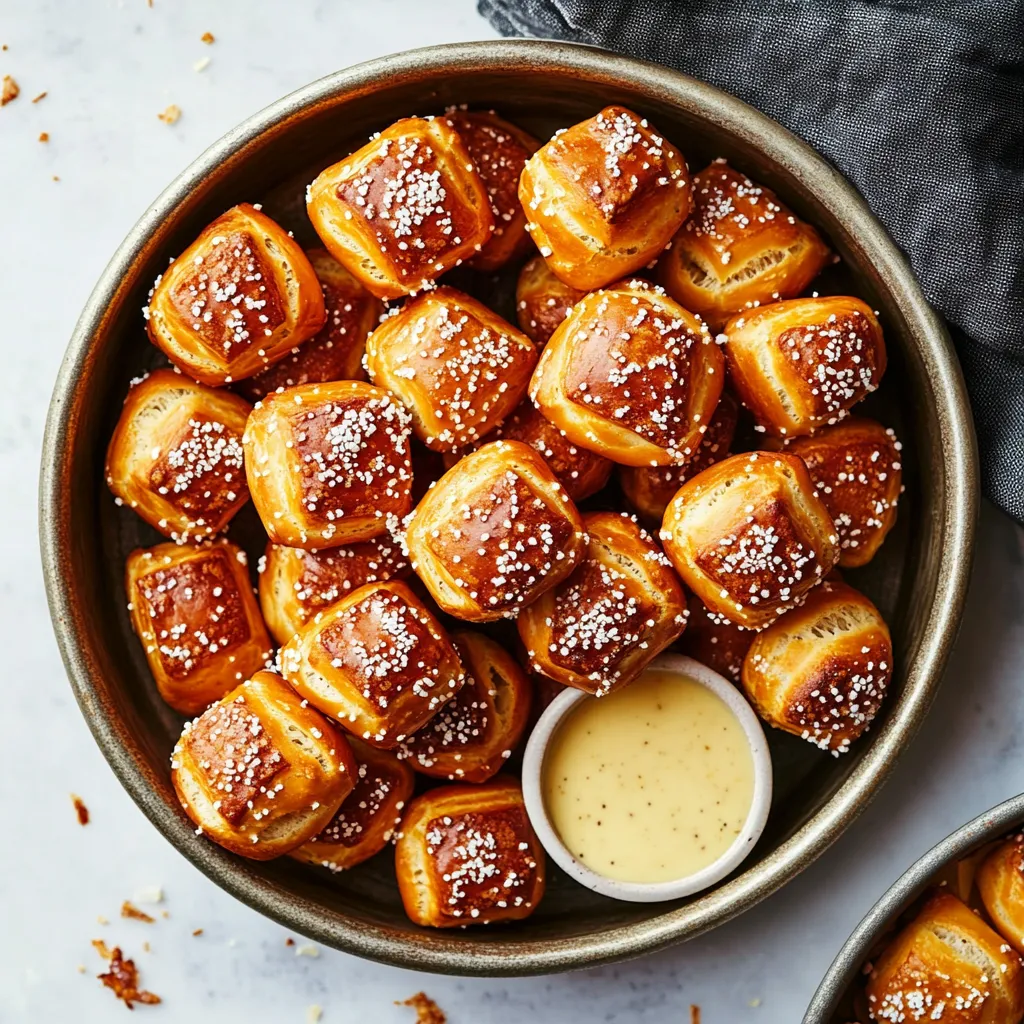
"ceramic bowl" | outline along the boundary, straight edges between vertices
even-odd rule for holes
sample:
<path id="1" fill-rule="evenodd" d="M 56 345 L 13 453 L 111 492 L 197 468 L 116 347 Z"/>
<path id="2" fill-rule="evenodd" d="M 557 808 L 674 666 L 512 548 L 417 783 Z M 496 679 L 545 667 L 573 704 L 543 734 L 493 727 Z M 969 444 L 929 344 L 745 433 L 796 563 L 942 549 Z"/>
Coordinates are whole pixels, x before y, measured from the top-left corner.
<path id="1" fill-rule="evenodd" d="M 669 881 L 657 883 L 636 883 L 610 878 L 595 872 L 573 854 L 562 840 L 550 818 L 543 796 L 543 779 L 545 756 L 553 737 L 582 701 L 599 699 L 577 690 L 566 689 L 546 708 L 531 733 L 523 757 L 522 784 L 525 803 L 532 825 L 547 853 L 566 874 L 594 892 L 622 901 L 644 903 L 674 900 L 703 891 L 733 872 L 749 854 L 764 830 L 770 810 L 772 790 L 772 764 L 767 742 L 760 721 L 739 690 L 720 674 L 691 658 L 667 653 L 651 662 L 650 670 L 672 673 L 696 682 L 720 698 L 740 723 L 749 745 L 754 767 L 754 784 L 750 810 L 736 839 L 719 858 L 698 872 Z M 679 780 L 659 779 L 659 785 L 676 786 Z"/>
<path id="2" fill-rule="evenodd" d="M 122 783 L 166 839 L 223 888 L 260 911 L 319 942 L 374 959 L 440 972 L 506 975 L 548 972 L 618 960 L 692 937 L 733 917 L 785 884 L 836 840 L 881 784 L 926 712 L 955 633 L 967 586 L 977 502 L 976 451 L 964 386 L 951 343 L 899 251 L 855 190 L 808 146 L 745 104 L 707 85 L 660 66 L 581 46 L 539 41 L 496 41 L 428 48 L 378 59 L 317 81 L 256 114 L 207 150 L 154 201 L 113 256 L 80 317 L 57 380 L 44 439 L 40 510 L 43 567 L 54 627 L 73 687 L 89 726 Z M 667 903 L 629 904 L 602 898 L 555 869 L 544 902 L 530 919 L 514 926 L 434 932 L 413 927 L 402 912 L 388 854 L 336 877 L 287 859 L 261 864 L 243 861 L 195 835 L 173 796 L 167 759 L 182 721 L 159 700 L 126 613 L 122 574 L 127 552 L 159 538 L 129 510 L 116 508 L 103 482 L 103 455 L 131 378 L 162 361 L 146 338 L 140 311 L 155 277 L 214 217 L 240 201 L 260 202 L 305 245 L 316 243 L 304 209 L 305 187 L 321 170 L 400 117 L 461 103 L 495 109 L 540 137 L 590 116 L 609 103 L 622 103 L 647 116 L 683 151 L 694 169 L 721 155 L 767 186 L 826 235 L 842 261 L 815 285 L 822 291 L 854 291 L 878 309 L 889 344 L 887 379 L 862 409 L 894 427 L 904 443 L 906 490 L 895 529 L 870 567 L 848 574 L 879 606 L 892 627 L 896 664 L 892 691 L 872 732 L 844 758 L 834 759 L 798 739 L 771 732 L 775 798 L 762 839 L 740 869 L 709 891 Z M 457 283 L 512 317 L 515 273 L 492 278 L 464 272 Z M 231 533 L 256 559 L 264 543 L 251 509 L 235 518 Z"/>

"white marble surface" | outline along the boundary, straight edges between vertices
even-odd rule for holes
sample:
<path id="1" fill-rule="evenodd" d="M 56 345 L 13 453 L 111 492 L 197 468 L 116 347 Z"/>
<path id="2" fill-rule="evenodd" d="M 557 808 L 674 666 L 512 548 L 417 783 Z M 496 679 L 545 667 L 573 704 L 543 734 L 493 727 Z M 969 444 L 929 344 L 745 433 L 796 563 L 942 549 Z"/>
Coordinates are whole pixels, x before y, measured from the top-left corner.
<path id="1" fill-rule="evenodd" d="M 174 0 L 75 3 L 5 0 L 0 25 L 0 72 L 18 79 L 23 96 L 0 111 L 0 305 L 4 323 L 0 433 L 3 528 L 0 532 L 0 633 L 5 659 L 0 797 L 5 835 L 0 845 L 0 1022 L 124 1020 L 125 1011 L 94 979 L 100 964 L 88 941 L 101 935 L 137 956 L 145 984 L 165 998 L 162 1007 L 138 1009 L 140 1019 L 303 1022 L 310 1004 L 322 1005 L 325 1021 L 411 1022 L 413 1013 L 393 1003 L 423 988 L 447 1011 L 453 1024 L 620 1021 L 644 1024 L 687 1020 L 690 1003 L 702 1006 L 704 1024 L 740 1021 L 796 1022 L 838 947 L 866 909 L 910 861 L 963 821 L 1021 789 L 1020 748 L 1024 725 L 1024 532 L 986 506 L 968 611 L 944 687 L 925 726 L 881 796 L 835 848 L 779 895 L 709 936 L 635 963 L 573 975 L 511 981 L 433 979 L 323 950 L 317 959 L 295 956 L 282 929 L 224 895 L 164 842 L 123 792 L 95 747 L 66 683 L 48 621 L 36 551 L 36 477 L 45 411 L 53 378 L 77 313 L 109 255 L 149 201 L 195 155 L 245 116 L 298 86 L 349 63 L 415 45 L 491 36 L 470 0 L 336 0 L 330 3 Z M 168 917 L 150 925 L 119 920 L 120 901 L 154 884 L 164 887 Z M 84 830 L 75 820 L 68 792 L 82 793 L 94 819 Z M 182 119 L 170 128 L 155 118 L 170 103 L 181 105 Z M 207 29 L 218 37 L 213 47 L 199 41 Z M 206 56 L 212 62 L 200 73 L 192 65 Z"/>

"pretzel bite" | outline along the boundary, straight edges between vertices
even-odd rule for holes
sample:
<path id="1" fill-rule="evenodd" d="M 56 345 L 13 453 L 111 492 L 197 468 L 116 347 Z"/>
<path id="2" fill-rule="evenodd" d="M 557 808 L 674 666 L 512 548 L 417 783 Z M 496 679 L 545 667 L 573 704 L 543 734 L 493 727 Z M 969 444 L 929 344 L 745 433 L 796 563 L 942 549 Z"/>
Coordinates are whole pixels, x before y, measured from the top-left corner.
<path id="1" fill-rule="evenodd" d="M 486 444 L 460 461 L 431 489 L 413 512 L 405 539 L 414 568 L 440 607 L 450 614 L 473 622 L 516 616 L 520 610 L 565 578 L 585 554 L 586 536 L 579 513 L 541 456 L 527 445 L 516 441 L 498 441 Z"/>
<path id="2" fill-rule="evenodd" d="M 804 461 L 819 496 L 835 522 L 840 545 L 839 565 L 845 569 L 866 565 L 872 559 L 896 520 L 898 498 L 902 491 L 901 455 L 902 446 L 891 429 L 866 418 L 850 418 L 834 426 L 823 428 L 812 436 L 794 439 L 785 449 Z"/>
<path id="3" fill-rule="evenodd" d="M 411 569 L 397 542 L 388 535 L 365 541 L 317 552 L 283 546 L 269 542 L 260 565 L 259 596 L 264 619 L 275 640 L 284 645 L 319 612 L 365 584 L 411 575 Z"/>
<path id="4" fill-rule="evenodd" d="M 684 581 L 709 609 L 746 628 L 759 629 L 802 600 L 805 594 L 828 574 L 838 559 L 838 538 L 832 520 L 818 497 L 803 461 L 786 453 L 753 452 L 729 457 L 685 482 L 667 507 L 660 535 L 667 553 Z"/>
<path id="5" fill-rule="evenodd" d="M 307 706 L 281 677 L 270 671 L 261 671 L 231 691 L 201 715 L 186 724 L 171 757 L 171 779 L 182 806 L 197 831 L 235 854 L 254 860 L 270 860 L 298 848 L 322 830 L 355 785 L 357 765 L 347 741 L 322 714 Z"/>
<path id="6" fill-rule="evenodd" d="M 527 229 L 552 271 L 570 286 L 587 291 L 602 287 L 645 266 L 663 250 L 691 210 L 691 184 L 685 160 L 646 119 L 620 106 L 609 106 L 590 119 L 558 133 L 528 160 L 519 183 L 519 197 L 529 219 Z"/>
<path id="7" fill-rule="evenodd" d="M 528 820 L 519 782 L 500 776 L 494 781 L 476 786 L 452 785 L 434 789 L 414 799 L 405 815 L 396 845 L 396 870 L 400 893 L 410 920 L 422 926 L 451 927 L 524 919 L 532 913 L 543 895 L 545 883 L 545 857 Z"/>
<path id="8" fill-rule="evenodd" d="M 528 133 L 500 117 L 493 111 L 469 111 L 457 108 L 447 111 L 446 118 L 459 134 L 484 185 L 489 198 L 494 227 L 492 236 L 470 263 L 477 269 L 487 272 L 496 270 L 527 251 L 530 245 L 526 229 L 526 217 L 518 198 L 518 183 L 527 159 L 540 147 L 539 141 Z"/>
<path id="9" fill-rule="evenodd" d="M 530 396 L 543 414 L 576 443 L 623 465 L 658 466 L 685 462 L 695 453 L 717 406 L 724 382 L 724 358 L 702 324 L 660 290 L 634 280 L 612 290 L 593 293 L 579 302 L 551 337 L 542 354 L 530 384 Z"/>
<path id="10" fill-rule="evenodd" d="M 627 515 L 613 512 L 594 512 L 582 516 L 589 540 L 586 556 L 569 577 L 521 612 L 516 623 L 532 671 L 600 697 L 624 686 L 639 676 L 650 661 L 682 633 L 687 619 L 685 593 L 669 562 L 652 538 Z"/>
<path id="11" fill-rule="evenodd" d="M 180 542 L 210 537 L 224 530 L 233 516 L 249 499 L 241 439 L 251 407 L 242 398 L 195 383 L 177 371 L 157 370 L 132 385 L 106 453 L 105 479 L 118 504 L 127 504 L 159 532 Z"/>
<path id="12" fill-rule="evenodd" d="M 301 695 L 326 714 L 338 720 L 347 731 L 383 749 L 391 749 L 427 723 L 449 699 L 453 698 L 466 681 L 466 672 L 446 631 L 426 606 L 404 582 L 395 580 L 366 584 L 318 614 L 281 649 L 282 672 Z"/>
<path id="13" fill-rule="evenodd" d="M 576 503 L 600 491 L 609 480 L 613 466 L 611 461 L 571 442 L 565 433 L 545 418 L 527 397 L 502 423 L 485 438 L 483 443 L 499 440 L 515 440 L 528 444 L 542 456 L 570 498 Z M 455 465 L 464 452 L 448 456 L 448 467 Z"/>
<path id="14" fill-rule="evenodd" d="M 256 509 L 272 542 L 313 550 L 371 539 L 385 532 L 410 510 L 412 481 L 409 414 L 388 392 L 363 382 L 345 381 L 323 384 L 308 384 L 274 393 L 255 407 L 249 418 L 243 439 L 247 478 Z"/>
<path id="15" fill-rule="evenodd" d="M 977 876 L 978 889 L 985 907 L 997 930 L 1018 952 L 1024 954 L 1024 835 L 1018 834 L 1005 840 L 988 854 L 981 866 Z"/>
<path id="16" fill-rule="evenodd" d="M 307 213 L 326 248 L 378 298 L 391 299 L 423 289 L 444 272 L 480 252 L 494 231 L 490 197 L 463 141 L 446 118 L 413 118 L 399 120 L 356 152 L 321 172 L 307 191 Z"/>
<path id="17" fill-rule="evenodd" d="M 251 205 L 243 203 L 229 210 L 206 227 L 196 240 L 157 278 L 144 313 L 150 338 L 180 369 L 202 383 L 215 386 L 250 377 L 285 356 L 291 349 L 316 335 L 326 321 L 323 293 L 312 266 L 300 247 L 282 227 Z"/>
<path id="18" fill-rule="evenodd" d="M 527 334 L 539 349 L 543 348 L 555 330 L 568 315 L 574 305 L 585 296 L 586 291 L 570 287 L 552 272 L 542 256 L 534 256 L 524 265 L 517 280 L 516 297 L 517 321 L 523 332 Z"/>
<path id="19" fill-rule="evenodd" d="M 467 670 L 467 681 L 460 691 L 420 730 L 402 742 L 396 750 L 398 756 L 423 775 L 455 781 L 484 783 L 496 774 L 518 744 L 528 720 L 532 698 L 532 686 L 514 658 L 497 643 L 482 634 L 465 631 L 453 634 L 452 639 Z"/>
<path id="20" fill-rule="evenodd" d="M 652 524 L 660 524 L 669 503 L 684 482 L 728 456 L 737 424 L 738 404 L 731 393 L 723 391 L 717 407 L 693 457 L 684 463 L 666 466 L 620 466 L 617 472 L 623 492 L 628 502 L 645 521 Z"/>
<path id="21" fill-rule="evenodd" d="M 851 407 L 877 388 L 886 368 L 886 352 L 880 325 L 873 311 L 861 299 L 845 296 L 795 299 L 776 303 L 734 317 L 722 328 L 730 378 L 743 404 L 751 411 L 761 428 L 779 436 L 800 436 L 843 419 Z"/>
<path id="22" fill-rule="evenodd" d="M 327 868 L 334 872 L 354 867 L 380 852 L 398 831 L 402 810 L 413 794 L 414 776 L 413 771 L 390 753 L 377 749 L 351 737 L 349 741 L 356 764 L 355 786 L 325 827 L 315 836 L 290 855 L 295 859 Z"/>
<path id="23" fill-rule="evenodd" d="M 411 412 L 414 434 L 431 449 L 449 452 L 468 446 L 498 425 L 523 397 L 538 356 L 530 340 L 475 299 L 445 286 L 410 300 L 396 314 L 386 319 L 371 335 L 366 344 L 366 364 L 372 380 L 393 393 Z"/>
<path id="24" fill-rule="evenodd" d="M 680 652 L 709 667 L 734 683 L 740 684 L 744 659 L 753 641 L 758 634 L 753 630 L 736 625 L 720 614 L 707 609 L 699 598 L 690 593 L 686 602 L 689 614 L 686 629 L 677 645 Z"/>
<path id="25" fill-rule="evenodd" d="M 866 987 L 868 1010 L 872 1020 L 891 1022 L 940 1022 L 944 1024 L 1016 1024 L 1024 1013 L 1024 977 L 1020 957 L 970 908 L 949 892 L 938 892 L 925 905 L 918 915 L 889 943 L 870 971 Z"/>
<path id="26" fill-rule="evenodd" d="M 892 674 L 892 648 L 889 630 L 877 609 L 866 597 L 844 583 L 827 580 L 809 594 L 802 606 L 784 614 L 753 638 L 742 668 L 742 686 L 761 717 L 774 727 L 796 735 L 835 755 L 848 752 L 851 743 L 868 730 L 884 699 Z"/>
<path id="27" fill-rule="evenodd" d="M 383 304 L 374 296 L 325 250 L 317 248 L 305 252 L 321 284 L 326 310 L 326 321 L 322 329 L 312 339 L 293 349 L 289 354 L 269 368 L 240 383 L 236 389 L 252 401 L 260 400 L 277 390 L 308 383 L 318 383 L 342 380 L 366 380 L 366 375 L 362 365 L 366 338 L 376 326 L 383 311 Z"/>
<path id="28" fill-rule="evenodd" d="M 265 665 L 273 650 L 258 608 L 246 566 L 245 552 L 224 539 L 199 546 L 168 543 L 131 552 L 126 563 L 125 585 L 133 629 L 142 644 L 159 693 L 167 703 L 181 713 L 196 715 Z"/>
<path id="29" fill-rule="evenodd" d="M 831 253 L 814 228 L 793 215 L 769 189 L 756 184 L 719 158 L 693 177 L 693 210 L 659 263 L 660 281 L 681 305 L 704 319 L 714 330 L 719 328 L 734 314 L 754 306 L 798 296 L 830 260 Z"/>

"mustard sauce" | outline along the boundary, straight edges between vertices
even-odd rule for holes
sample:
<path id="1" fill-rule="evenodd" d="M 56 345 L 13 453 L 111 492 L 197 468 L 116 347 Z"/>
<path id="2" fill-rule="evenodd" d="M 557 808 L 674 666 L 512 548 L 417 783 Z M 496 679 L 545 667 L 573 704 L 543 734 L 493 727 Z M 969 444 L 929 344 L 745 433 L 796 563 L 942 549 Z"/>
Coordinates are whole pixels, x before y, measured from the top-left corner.
<path id="1" fill-rule="evenodd" d="M 553 734 L 543 762 L 541 784 L 545 806 L 554 829 L 573 855 L 593 871 L 611 879 L 640 883 L 666 882 L 689 876 L 719 860 L 742 831 L 752 805 L 754 790 L 754 760 L 745 731 L 728 705 L 713 692 L 683 675 L 651 669 L 632 684 L 605 697 L 582 700 Z"/>

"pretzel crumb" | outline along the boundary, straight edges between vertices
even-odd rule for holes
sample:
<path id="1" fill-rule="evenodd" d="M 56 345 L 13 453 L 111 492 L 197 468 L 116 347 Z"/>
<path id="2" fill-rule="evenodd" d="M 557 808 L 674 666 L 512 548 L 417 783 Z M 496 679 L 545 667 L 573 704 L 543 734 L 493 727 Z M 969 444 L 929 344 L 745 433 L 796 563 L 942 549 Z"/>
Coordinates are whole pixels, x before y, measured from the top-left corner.
<path id="1" fill-rule="evenodd" d="M 198 928 L 192 931 L 193 937 L 197 937 L 202 935 L 205 929 L 202 928 Z"/>
<path id="2" fill-rule="evenodd" d="M 18 97 L 20 93 L 20 87 L 13 77 L 9 75 L 4 75 L 0 84 L 0 106 L 4 106 Z"/>
<path id="3" fill-rule="evenodd" d="M 287 947 L 291 947 L 295 945 L 294 939 L 290 937 L 286 937 L 284 945 Z"/>
<path id="4" fill-rule="evenodd" d="M 72 793 L 71 798 L 80 825 L 84 826 L 88 824 L 90 820 L 90 815 L 87 807 L 80 797 L 76 794 Z M 40 141 L 45 141 L 44 137 L 40 135 Z"/>
<path id="5" fill-rule="evenodd" d="M 155 919 L 147 913 L 141 910 L 128 900 L 125 900 L 122 904 L 120 913 L 122 918 L 132 919 L 142 921 L 148 923 L 154 923 Z"/>
<path id="6" fill-rule="evenodd" d="M 204 57 L 193 63 L 193 69 L 197 72 L 202 72 L 211 63 L 211 59 L 208 57 Z"/>
<path id="7" fill-rule="evenodd" d="M 421 991 L 412 996 L 403 1002 L 395 1004 L 415 1008 L 417 1015 L 417 1024 L 446 1024 L 447 1018 L 445 1014 L 431 998 Z"/>
<path id="8" fill-rule="evenodd" d="M 211 32 L 207 31 L 202 34 L 200 41 L 208 45 L 214 44 L 215 40 L 215 36 Z"/>
<path id="9" fill-rule="evenodd" d="M 159 120 L 169 125 L 176 123 L 181 117 L 181 110 L 179 106 L 175 104 L 170 104 L 165 110 L 157 115 Z"/>
<path id="10" fill-rule="evenodd" d="M 691 1004 L 690 1009 L 691 1024 L 701 1024 L 701 1011 L 698 1005 Z"/>
<path id="11" fill-rule="evenodd" d="M 323 1012 L 321 1007 L 317 1004 L 311 1004 L 307 1009 L 307 1024 L 317 1024 L 322 1018 Z"/>
<path id="12" fill-rule="evenodd" d="M 31 102 L 34 104 L 39 102 L 45 98 L 48 94 L 47 91 L 44 91 L 39 94 L 33 98 Z"/>
<path id="13" fill-rule="evenodd" d="M 134 1003 L 150 1005 L 160 1004 L 161 1000 L 159 996 L 139 988 L 138 970 L 131 959 L 124 958 L 120 947 L 115 947 L 111 950 L 101 943 L 97 946 L 98 940 L 93 943 L 103 957 L 109 961 L 109 970 L 96 976 L 102 983 L 113 991 L 118 999 L 122 1000 L 129 1009 L 134 1009 Z"/>
<path id="14" fill-rule="evenodd" d="M 40 133 L 38 137 L 38 141 L 42 143 L 48 143 L 50 138 L 49 133 L 45 131 Z"/>

